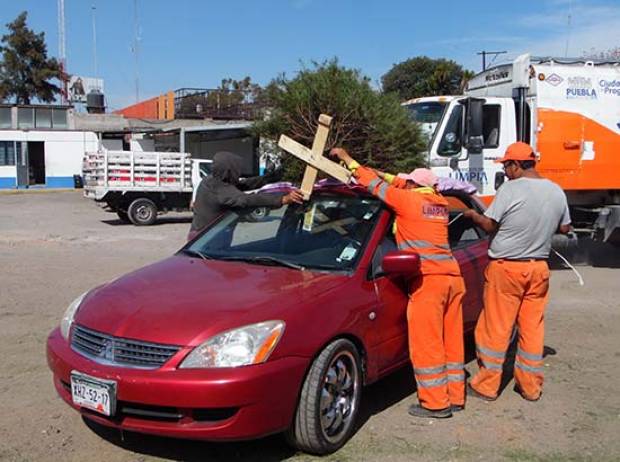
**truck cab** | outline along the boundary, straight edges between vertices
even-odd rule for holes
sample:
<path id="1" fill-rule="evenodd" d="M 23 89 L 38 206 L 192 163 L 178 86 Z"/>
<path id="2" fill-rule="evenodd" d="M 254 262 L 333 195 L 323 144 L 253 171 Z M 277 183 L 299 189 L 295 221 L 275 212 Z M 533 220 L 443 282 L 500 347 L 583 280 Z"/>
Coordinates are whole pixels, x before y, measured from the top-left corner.
<path id="1" fill-rule="evenodd" d="M 478 107 L 472 108 L 471 97 L 439 96 L 415 99 L 404 103 L 414 120 L 420 123 L 428 142 L 427 155 L 428 163 L 439 176 L 450 177 L 470 182 L 476 186 L 483 199 L 492 199 L 496 190 L 496 178 L 499 172 L 503 176 L 501 165 L 493 163 L 492 160 L 501 157 L 507 146 L 516 140 L 517 132 L 515 113 L 515 103 L 512 98 L 490 97 L 472 102 Z M 473 110 L 481 112 L 481 124 L 477 140 L 469 140 L 471 129 L 468 125 L 468 112 Z"/>
<path id="2" fill-rule="evenodd" d="M 464 95 L 427 97 L 410 100 L 403 103 L 427 137 L 427 163 L 438 175 L 469 181 L 477 187 L 482 200 L 488 204 L 505 179 L 502 166 L 494 161 L 502 156 L 509 144 L 520 140 L 531 145 L 537 154 L 537 172 L 560 185 L 566 193 L 575 231 L 581 235 L 620 245 L 620 180 L 616 173 L 620 167 L 620 118 L 620 62 L 569 58 L 531 57 L 526 53 L 511 63 L 498 65 L 475 76 L 469 81 Z"/>

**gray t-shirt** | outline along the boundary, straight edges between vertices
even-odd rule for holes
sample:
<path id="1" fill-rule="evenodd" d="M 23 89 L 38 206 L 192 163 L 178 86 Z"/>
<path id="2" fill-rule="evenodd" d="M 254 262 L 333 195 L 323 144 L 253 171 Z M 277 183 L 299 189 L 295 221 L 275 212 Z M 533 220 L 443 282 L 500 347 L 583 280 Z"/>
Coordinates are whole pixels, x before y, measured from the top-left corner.
<path id="1" fill-rule="evenodd" d="M 490 207 L 486 210 L 485 215 L 499 224 L 497 232 L 492 236 L 488 253 L 491 258 L 516 259 L 546 259 L 549 255 L 552 237 L 560 225 L 566 225 L 571 223 L 566 197 L 562 189 L 555 183 L 547 179 L 519 178 L 505 183 L 500 187 Z"/>

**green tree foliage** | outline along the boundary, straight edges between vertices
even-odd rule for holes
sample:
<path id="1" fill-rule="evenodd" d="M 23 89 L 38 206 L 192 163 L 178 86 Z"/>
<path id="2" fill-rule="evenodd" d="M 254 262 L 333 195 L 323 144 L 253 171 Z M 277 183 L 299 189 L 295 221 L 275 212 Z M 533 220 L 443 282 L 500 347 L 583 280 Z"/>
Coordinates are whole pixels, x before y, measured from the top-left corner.
<path id="1" fill-rule="evenodd" d="M 59 86 L 53 84 L 49 80 L 66 78 L 63 74 L 59 63 L 56 59 L 47 57 L 47 49 L 43 32 L 37 34 L 26 26 L 27 12 L 22 12 L 15 20 L 7 25 L 9 33 L 3 36 L 1 40 L 0 52 L 2 52 L 2 60 L 0 64 L 0 98 L 5 99 L 15 98 L 15 102 L 19 104 L 30 104 L 31 100 L 35 98 L 44 102 L 52 102 L 61 90 Z"/>
<path id="2" fill-rule="evenodd" d="M 383 91 L 387 93 L 394 93 L 402 100 L 426 96 L 461 94 L 466 83 L 473 75 L 472 71 L 465 70 L 458 64 L 452 60 L 440 59 L 434 59 L 424 56 L 419 56 L 394 65 L 382 78 Z"/>
<path id="3" fill-rule="evenodd" d="M 327 149 L 336 146 L 343 146 L 361 163 L 392 172 L 408 171 L 422 164 L 420 153 L 424 146 L 419 128 L 410 120 L 406 111 L 395 96 L 382 94 L 371 87 L 369 79 L 356 70 L 344 68 L 335 59 L 322 63 L 313 63 L 311 68 L 304 68 L 291 80 L 282 75 L 272 81 L 263 92 L 261 99 L 269 107 L 265 119 L 254 124 L 256 134 L 275 142 L 282 133 L 309 147 L 312 145 L 319 114 L 324 113 L 333 117 Z M 284 178 L 296 182 L 302 177 L 305 164 L 289 154 L 283 154 Z"/>

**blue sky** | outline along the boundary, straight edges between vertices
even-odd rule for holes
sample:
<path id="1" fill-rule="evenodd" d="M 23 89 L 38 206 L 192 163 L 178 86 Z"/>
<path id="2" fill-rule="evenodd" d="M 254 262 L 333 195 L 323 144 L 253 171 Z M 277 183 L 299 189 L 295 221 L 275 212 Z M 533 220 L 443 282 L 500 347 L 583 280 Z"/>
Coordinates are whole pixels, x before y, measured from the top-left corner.
<path id="1" fill-rule="evenodd" d="M 140 100 L 179 87 L 216 87 L 224 77 L 242 78 L 248 74 L 257 83 L 264 84 L 281 72 L 293 75 L 302 62 L 338 57 L 342 64 L 360 69 L 377 83 L 393 64 L 417 55 L 451 58 L 475 71 L 480 70 L 479 50 L 508 50 L 502 59 L 511 58 L 525 51 L 539 54 L 564 56 L 568 39 L 568 55 L 576 56 L 592 48 L 604 50 L 620 45 L 620 0 L 522 0 L 517 2 L 481 0 L 460 1 L 368 0 L 241 0 L 234 2 L 207 0 L 138 0 L 140 40 L 139 65 Z M 92 5 L 96 6 L 97 54 L 99 76 L 104 78 L 108 106 L 114 109 L 135 102 L 135 69 L 131 46 L 134 34 L 134 0 L 65 0 L 68 71 L 72 73 L 87 76 L 93 75 Z M 4 25 L 24 10 L 28 11 L 30 28 L 45 32 L 50 55 L 58 55 L 57 0 L 0 0 L 0 26 L 4 34 Z M 569 11 L 572 19 L 569 38 L 567 25 Z"/>

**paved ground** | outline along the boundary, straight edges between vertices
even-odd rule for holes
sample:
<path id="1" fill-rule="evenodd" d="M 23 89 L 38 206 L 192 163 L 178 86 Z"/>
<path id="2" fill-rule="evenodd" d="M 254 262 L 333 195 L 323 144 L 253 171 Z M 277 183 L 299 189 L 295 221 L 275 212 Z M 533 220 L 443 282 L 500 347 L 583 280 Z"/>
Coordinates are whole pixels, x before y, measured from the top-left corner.
<path id="1" fill-rule="evenodd" d="M 247 443 L 215 444 L 180 441 L 116 432 L 86 424 L 55 395 L 44 354 L 45 339 L 73 298 L 91 287 L 166 256 L 181 246 L 189 225 L 188 216 L 174 216 L 146 229 L 118 223 L 115 215 L 105 213 L 75 192 L 60 193 L 0 195 L 0 422 L 0 460 L 31 461 L 133 461 L 178 460 L 215 461 L 238 460 L 320 460 L 289 450 L 278 436 Z M 414 400 L 411 373 L 405 369 L 365 390 L 361 428 L 341 451 L 323 460 L 336 461 L 380 460 L 397 461 L 479 461 L 620 460 L 620 396 L 617 389 L 620 381 L 620 273 L 618 269 L 579 267 L 587 283 L 581 288 L 570 271 L 553 272 L 551 301 L 547 317 L 546 360 L 547 382 L 543 399 L 537 403 L 525 402 L 508 387 L 497 402 L 487 403 L 471 400 L 465 411 L 446 421 L 414 420 L 405 411 Z M 477 369 L 470 355 L 467 368 L 470 373 Z"/>

